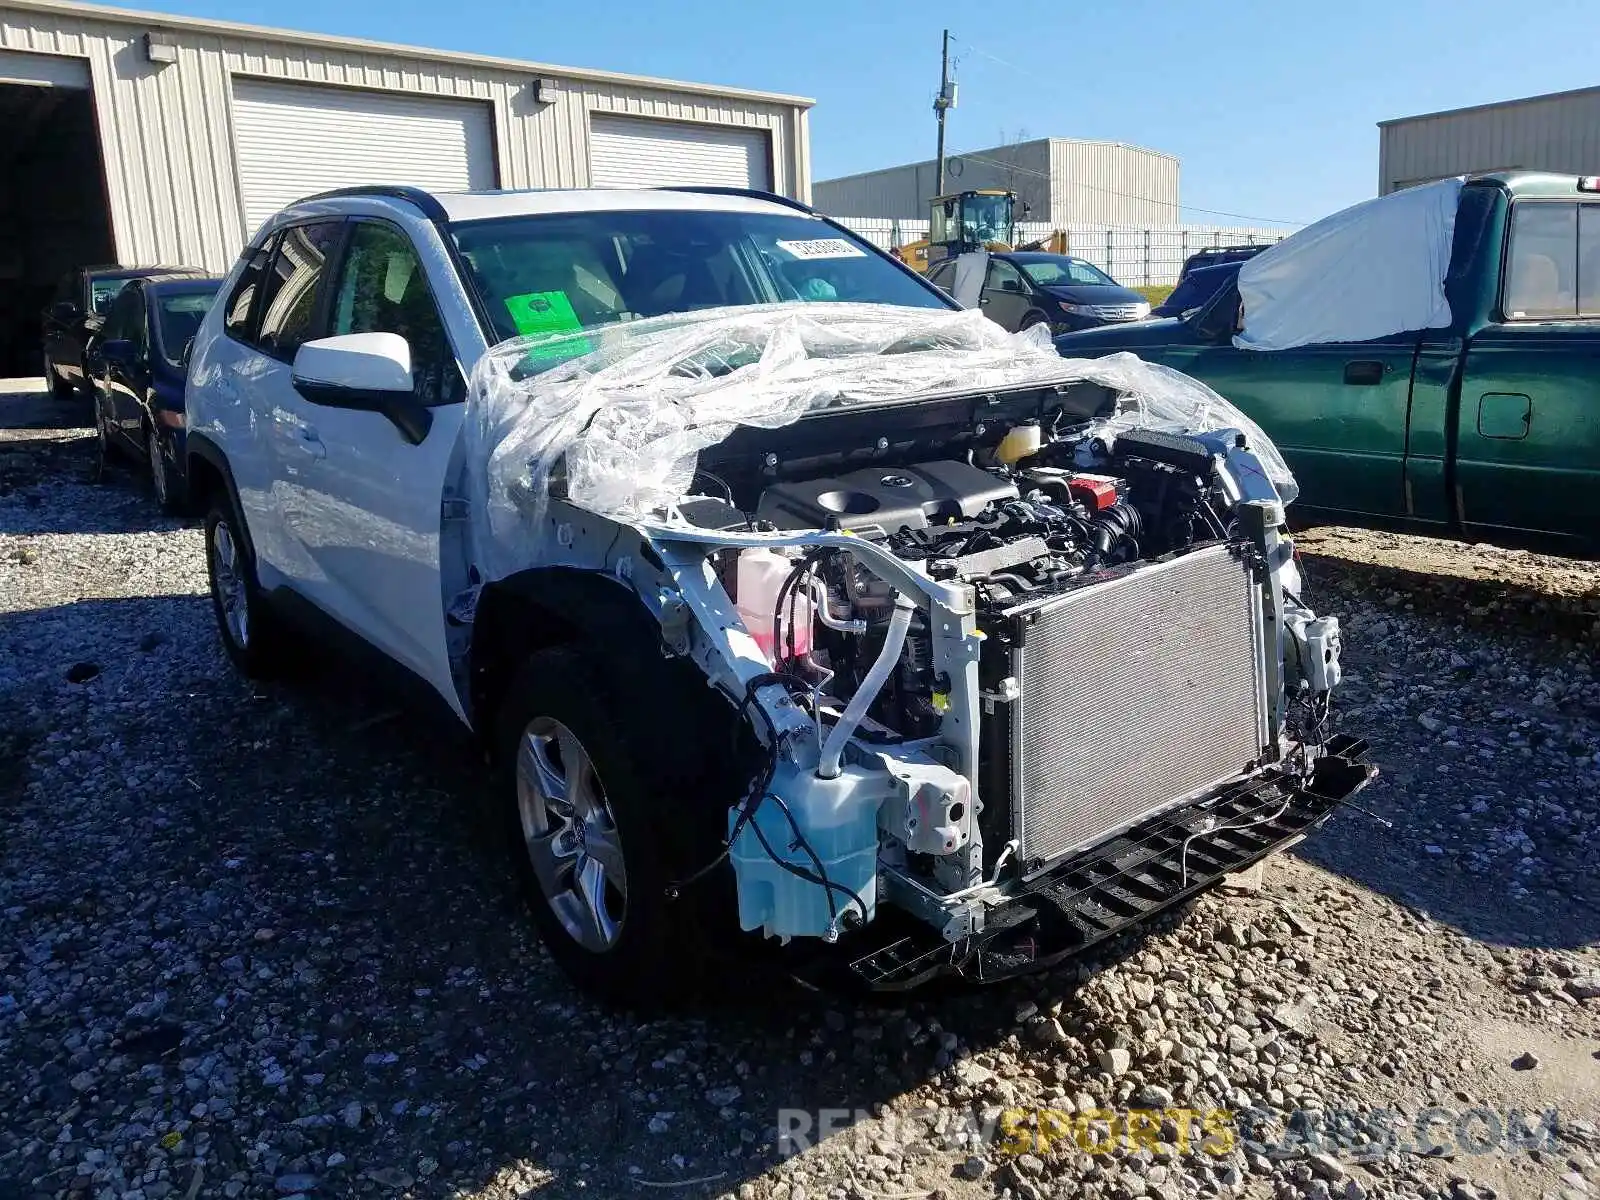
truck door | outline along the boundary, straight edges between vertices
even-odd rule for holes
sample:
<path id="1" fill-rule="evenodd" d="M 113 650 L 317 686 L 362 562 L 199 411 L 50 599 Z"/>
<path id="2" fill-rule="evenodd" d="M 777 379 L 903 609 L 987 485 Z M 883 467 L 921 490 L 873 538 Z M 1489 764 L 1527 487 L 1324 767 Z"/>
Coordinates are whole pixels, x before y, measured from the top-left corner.
<path id="1" fill-rule="evenodd" d="M 1496 320 L 1470 339 L 1464 363 L 1456 432 L 1455 503 L 1463 530 L 1490 538 L 1516 532 L 1595 541 L 1600 527 L 1600 268 L 1600 201 L 1528 199 L 1515 200 L 1510 211 L 1509 241 Z"/>
<path id="2" fill-rule="evenodd" d="M 1239 301 L 1236 285 L 1230 284 L 1191 323 L 1198 341 L 1180 356 L 1161 360 L 1204 381 L 1261 425 L 1283 454 L 1300 485 L 1300 508 L 1396 517 L 1405 513 L 1404 473 L 1408 403 L 1417 335 L 1402 334 L 1365 342 L 1315 345 L 1275 351 L 1244 350 L 1233 346 Z"/>

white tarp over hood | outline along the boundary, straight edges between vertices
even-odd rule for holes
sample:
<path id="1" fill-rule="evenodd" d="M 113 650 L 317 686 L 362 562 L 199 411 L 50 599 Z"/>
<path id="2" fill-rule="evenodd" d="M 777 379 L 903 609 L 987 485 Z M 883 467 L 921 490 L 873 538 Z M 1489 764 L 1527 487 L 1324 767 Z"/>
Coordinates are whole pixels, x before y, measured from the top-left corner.
<path id="1" fill-rule="evenodd" d="M 817 410 L 945 394 L 1087 380 L 1120 393 L 1117 411 L 1085 428 L 1084 436 L 1105 436 L 1136 427 L 1176 432 L 1243 430 L 1285 504 L 1298 493 L 1290 470 L 1265 433 L 1232 404 L 1194 379 L 1123 353 L 1089 361 L 1061 357 L 1043 329 L 1009 334 L 980 312 L 837 303 L 792 303 L 707 310 L 624 323 L 580 332 L 519 337 L 492 347 L 473 371 L 466 420 L 469 484 L 478 524 L 478 566 L 491 581 L 551 558 L 553 532 L 545 514 L 551 473 L 564 465 L 567 498 L 573 504 L 623 521 L 663 510 L 691 491 L 700 450 L 716 445 L 742 424 L 775 430 Z"/>
<path id="2" fill-rule="evenodd" d="M 1312 224 L 1248 260 L 1239 271 L 1238 286 L 1244 313 L 1243 327 L 1233 343 L 1242 349 L 1277 350 L 1313 344 L 1361 341 L 1403 332 L 1448 326 L 1452 316 L 1443 285 L 1450 262 L 1457 204 L 1464 178 L 1452 178 L 1407 189 L 1358 204 Z"/>

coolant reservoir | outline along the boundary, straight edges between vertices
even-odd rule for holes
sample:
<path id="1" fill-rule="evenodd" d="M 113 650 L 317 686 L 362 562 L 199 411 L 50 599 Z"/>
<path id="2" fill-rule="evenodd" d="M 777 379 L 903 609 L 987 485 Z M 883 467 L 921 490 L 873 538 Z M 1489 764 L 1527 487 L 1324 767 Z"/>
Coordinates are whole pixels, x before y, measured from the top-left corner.
<path id="1" fill-rule="evenodd" d="M 736 576 L 736 607 L 741 619 L 769 662 L 776 662 L 777 653 L 788 654 L 790 611 L 794 614 L 793 643 L 795 655 L 808 655 L 811 647 L 812 609 L 810 595 L 801 595 L 784 600 L 778 644 L 773 641 L 780 589 L 796 567 L 795 561 L 765 547 L 750 547 L 740 552 Z"/>
<path id="2" fill-rule="evenodd" d="M 1025 422 L 1012 427 L 1004 436 L 996 448 L 995 455 L 998 461 L 1008 466 L 1039 452 L 1042 442 L 1042 434 L 1040 426 L 1037 422 Z"/>

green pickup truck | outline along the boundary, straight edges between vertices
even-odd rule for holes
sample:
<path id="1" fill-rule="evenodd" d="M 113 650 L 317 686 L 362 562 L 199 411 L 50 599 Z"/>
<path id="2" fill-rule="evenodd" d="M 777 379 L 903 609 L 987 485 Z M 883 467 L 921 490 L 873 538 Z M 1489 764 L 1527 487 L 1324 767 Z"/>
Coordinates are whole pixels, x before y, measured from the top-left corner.
<path id="1" fill-rule="evenodd" d="M 1365 341 L 1316 344 L 1266 351 L 1236 347 L 1233 336 L 1242 328 L 1238 282 L 1228 284 L 1205 306 L 1181 317 L 1061 335 L 1055 345 L 1067 357 L 1096 357 L 1123 350 L 1199 378 L 1251 415 L 1274 439 L 1296 474 L 1302 493 L 1295 510 L 1305 518 L 1408 527 L 1505 544 L 1539 546 L 1574 555 L 1600 556 L 1600 178 L 1517 172 L 1471 177 L 1460 190 L 1444 292 L 1453 316 L 1448 327 L 1415 330 Z"/>

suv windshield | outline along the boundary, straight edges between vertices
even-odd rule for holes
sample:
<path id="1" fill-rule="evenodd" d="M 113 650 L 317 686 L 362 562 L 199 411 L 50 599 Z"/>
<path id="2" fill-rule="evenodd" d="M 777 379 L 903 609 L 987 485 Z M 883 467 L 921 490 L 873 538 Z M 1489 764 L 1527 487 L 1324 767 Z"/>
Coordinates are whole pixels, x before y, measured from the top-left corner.
<path id="1" fill-rule="evenodd" d="M 591 212 L 514 217 L 456 224 L 451 231 L 500 340 L 527 334 L 557 333 L 700 309 L 799 301 L 876 303 L 923 308 L 949 308 L 949 304 L 917 278 L 875 250 L 816 218 L 765 213 L 648 210 Z"/>
<path id="2" fill-rule="evenodd" d="M 1074 258 L 1058 257 L 1048 259 L 1018 260 L 1018 264 L 1034 283 L 1042 287 L 1069 285 L 1107 285 L 1116 286 L 1114 280 L 1087 261 Z"/>

